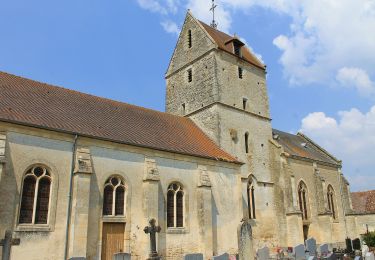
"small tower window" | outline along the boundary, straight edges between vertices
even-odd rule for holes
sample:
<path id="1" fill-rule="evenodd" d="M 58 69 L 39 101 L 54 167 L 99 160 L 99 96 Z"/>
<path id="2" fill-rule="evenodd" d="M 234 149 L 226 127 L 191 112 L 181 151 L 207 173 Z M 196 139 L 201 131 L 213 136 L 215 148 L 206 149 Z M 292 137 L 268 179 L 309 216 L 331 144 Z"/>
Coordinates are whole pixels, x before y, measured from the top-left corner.
<path id="1" fill-rule="evenodd" d="M 241 80 L 243 77 L 243 69 L 240 67 L 238 67 L 238 76 Z"/>
<path id="2" fill-rule="evenodd" d="M 233 43 L 234 47 L 234 54 L 241 57 L 241 45 L 237 43 Z"/>
<path id="3" fill-rule="evenodd" d="M 247 131 L 245 134 L 245 149 L 246 155 L 249 151 L 248 140 L 249 133 Z"/>
<path id="4" fill-rule="evenodd" d="M 188 30 L 188 47 L 191 48 L 192 46 L 192 34 L 191 30 Z"/>
<path id="5" fill-rule="evenodd" d="M 243 109 L 246 110 L 247 104 L 247 98 L 243 98 Z"/>
<path id="6" fill-rule="evenodd" d="M 185 115 L 186 111 L 186 107 L 184 102 L 182 105 L 182 114 Z"/>
<path id="7" fill-rule="evenodd" d="M 186 72 L 188 72 L 188 82 L 192 82 L 192 69 L 190 69 Z"/>

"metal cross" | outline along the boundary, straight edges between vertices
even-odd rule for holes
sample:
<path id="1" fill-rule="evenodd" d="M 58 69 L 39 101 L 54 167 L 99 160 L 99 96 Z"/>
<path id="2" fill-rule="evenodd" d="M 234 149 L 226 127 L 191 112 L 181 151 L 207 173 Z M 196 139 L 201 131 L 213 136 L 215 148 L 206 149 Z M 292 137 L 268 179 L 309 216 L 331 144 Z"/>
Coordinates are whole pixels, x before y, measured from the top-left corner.
<path id="1" fill-rule="evenodd" d="M 2 260 L 9 260 L 10 258 L 11 247 L 14 245 L 19 245 L 20 243 L 20 239 L 16 239 L 12 238 L 12 231 L 10 230 L 6 230 L 4 239 L 1 239 L 0 242 L 0 246 L 2 246 Z"/>
<path id="2" fill-rule="evenodd" d="M 215 29 L 217 28 L 217 24 L 215 20 L 215 8 L 218 6 L 214 4 L 216 3 L 214 1 L 216 0 L 212 0 L 212 5 L 210 9 L 211 12 L 212 10 L 213 17 L 212 24 L 211 22 L 211 27 L 215 28 Z"/>
<path id="3" fill-rule="evenodd" d="M 151 219 L 149 222 L 150 226 L 146 226 L 144 229 L 144 231 L 146 234 L 150 234 L 150 252 L 148 260 L 149 259 L 160 259 L 157 252 L 156 247 L 156 233 L 157 233 L 161 231 L 161 227 L 154 224 L 156 223 L 155 219 Z"/>

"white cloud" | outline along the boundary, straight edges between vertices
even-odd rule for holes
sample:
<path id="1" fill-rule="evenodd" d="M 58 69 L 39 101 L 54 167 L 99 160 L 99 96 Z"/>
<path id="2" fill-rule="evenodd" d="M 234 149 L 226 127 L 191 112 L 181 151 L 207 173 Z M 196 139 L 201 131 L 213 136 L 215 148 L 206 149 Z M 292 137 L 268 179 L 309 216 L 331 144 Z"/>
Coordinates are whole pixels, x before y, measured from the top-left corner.
<path id="1" fill-rule="evenodd" d="M 329 151 L 338 158 L 343 160 L 343 167 L 344 173 L 349 179 L 354 190 L 367 189 L 373 189 L 375 181 L 374 168 L 375 170 L 375 160 L 375 105 L 367 113 L 363 113 L 355 108 L 348 111 L 340 111 L 338 114 L 338 120 L 332 117 L 327 116 L 322 112 L 315 112 L 308 115 L 302 120 L 301 127 L 301 131 Z M 367 180 L 365 182 L 357 180 Z"/>
<path id="2" fill-rule="evenodd" d="M 353 87 L 357 89 L 361 95 L 366 96 L 364 97 L 373 96 L 375 93 L 375 83 L 371 81 L 366 71 L 362 70 L 364 69 L 350 67 L 350 68 L 346 67 L 342 67 L 337 73 L 336 78 L 337 80 L 342 86 Z"/>
<path id="3" fill-rule="evenodd" d="M 168 13 L 166 8 L 159 3 L 159 1 L 155 0 L 137 0 L 137 1 L 141 8 L 148 10 L 152 12 L 158 13 L 166 15 Z"/>
<path id="4" fill-rule="evenodd" d="M 290 35 L 280 35 L 274 39 L 274 43 L 282 52 L 280 63 L 283 65 L 285 74 L 292 84 L 326 83 L 332 83 L 336 73 L 340 68 L 347 67 L 358 67 L 374 74 L 375 58 L 375 37 L 373 37 L 373 33 L 375 26 L 375 5 L 373 0 L 332 0 L 328 1 L 322 0 L 311 1 L 305 0 L 303 1 L 293 1 L 295 6 L 293 9 L 285 4 L 281 4 L 276 8 L 280 12 L 284 12 L 292 17 L 293 21 L 290 27 Z"/>
<path id="5" fill-rule="evenodd" d="M 166 20 L 168 21 L 161 22 L 161 24 L 164 30 L 168 33 L 176 34 L 178 36 L 180 32 L 180 31 L 176 23 L 172 22 L 174 21 Z"/>

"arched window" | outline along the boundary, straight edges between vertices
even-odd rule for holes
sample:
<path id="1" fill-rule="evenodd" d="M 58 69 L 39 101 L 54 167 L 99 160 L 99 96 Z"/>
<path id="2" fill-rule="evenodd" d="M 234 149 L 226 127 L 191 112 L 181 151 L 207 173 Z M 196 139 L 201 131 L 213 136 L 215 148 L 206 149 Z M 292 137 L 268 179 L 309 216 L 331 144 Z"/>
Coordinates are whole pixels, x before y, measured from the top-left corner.
<path id="1" fill-rule="evenodd" d="M 247 193 L 248 211 L 249 217 L 250 219 L 254 219 L 256 218 L 255 211 L 255 200 L 254 187 L 254 183 L 251 176 L 250 175 L 247 189 Z"/>
<path id="2" fill-rule="evenodd" d="M 182 185 L 179 183 L 173 183 L 169 185 L 167 195 L 167 227 L 183 227 L 184 225 L 184 193 Z"/>
<path id="3" fill-rule="evenodd" d="M 48 214 L 50 202 L 51 184 L 52 180 L 49 172 L 46 167 L 38 165 L 30 168 L 26 173 L 23 180 L 23 185 L 21 197 L 21 203 L 19 219 L 20 224 L 48 224 Z"/>
<path id="4" fill-rule="evenodd" d="M 335 202 L 334 196 L 335 198 L 334 194 L 334 190 L 332 186 L 330 184 L 327 189 L 327 197 L 329 210 L 333 213 L 332 214 L 333 219 L 336 219 L 336 214 L 335 205 L 334 200 Z"/>
<path id="5" fill-rule="evenodd" d="M 104 189 L 103 200 L 103 215 L 106 216 L 123 216 L 124 214 L 125 198 L 125 191 L 126 191 L 124 182 L 120 177 L 116 176 L 110 176 L 105 183 Z"/>
<path id="6" fill-rule="evenodd" d="M 248 139 L 249 134 L 247 131 L 245 134 L 245 152 L 248 153 L 249 152 Z"/>
<path id="7" fill-rule="evenodd" d="M 298 191 L 299 207 L 302 213 L 302 216 L 304 220 L 307 220 L 308 218 L 308 199 L 307 188 L 306 184 L 302 181 L 301 181 L 298 186 Z"/>

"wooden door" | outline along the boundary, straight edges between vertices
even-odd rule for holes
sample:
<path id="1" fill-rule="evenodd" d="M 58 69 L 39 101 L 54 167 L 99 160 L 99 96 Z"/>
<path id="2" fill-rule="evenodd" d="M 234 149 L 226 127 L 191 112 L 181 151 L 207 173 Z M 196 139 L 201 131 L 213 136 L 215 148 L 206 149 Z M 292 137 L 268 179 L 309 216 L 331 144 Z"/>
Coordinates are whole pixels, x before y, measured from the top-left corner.
<path id="1" fill-rule="evenodd" d="M 125 223 L 103 223 L 102 238 L 102 249 L 101 260 L 112 260 L 114 254 L 120 252 L 124 252 L 124 241 Z"/>

